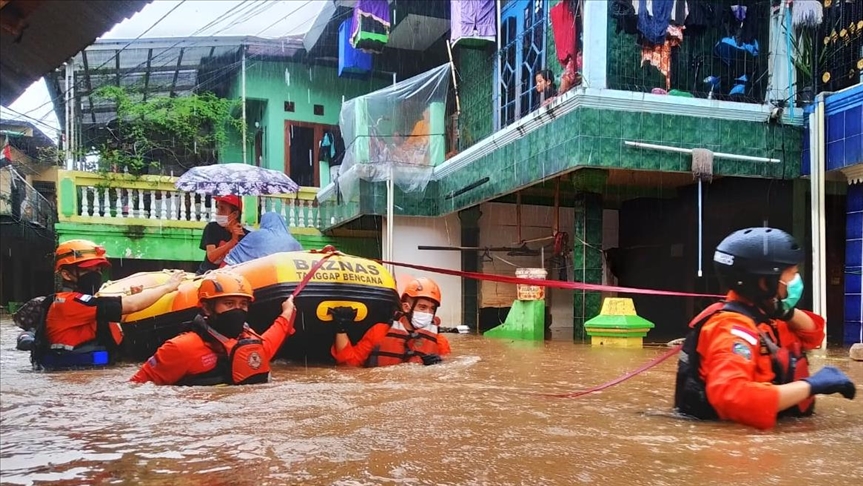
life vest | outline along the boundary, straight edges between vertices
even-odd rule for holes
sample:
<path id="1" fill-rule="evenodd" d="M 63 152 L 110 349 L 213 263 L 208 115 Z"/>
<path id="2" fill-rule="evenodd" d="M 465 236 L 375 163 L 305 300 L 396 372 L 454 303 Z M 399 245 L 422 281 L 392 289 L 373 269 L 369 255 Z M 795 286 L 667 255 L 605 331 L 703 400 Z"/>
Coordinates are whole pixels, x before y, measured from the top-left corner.
<path id="1" fill-rule="evenodd" d="M 270 367 L 270 362 L 264 350 L 262 337 L 247 328 L 244 332 L 244 336 L 237 340 L 229 352 L 225 352 L 229 340 L 208 326 L 206 330 L 198 329 L 194 330 L 203 340 L 219 349 L 216 366 L 211 371 L 186 377 L 177 384 L 191 386 L 209 386 L 222 384 L 239 385 L 265 383 L 269 381 Z"/>
<path id="2" fill-rule="evenodd" d="M 422 363 L 422 357 L 428 355 L 439 354 L 437 334 L 439 329 L 434 324 L 427 329 L 416 329 L 412 332 L 408 332 L 401 321 L 396 321 L 391 326 L 384 339 L 376 346 L 372 350 L 366 362 L 366 367 L 375 367 L 392 365 L 410 362 Z"/>
<path id="3" fill-rule="evenodd" d="M 34 320 L 35 326 L 31 348 L 31 364 L 34 370 L 63 370 L 98 367 L 105 366 L 111 364 L 111 356 L 109 350 L 100 344 L 98 339 L 80 344 L 74 347 L 60 344 L 53 345 L 48 341 L 46 327 L 48 310 L 55 301 L 55 294 L 50 294 L 41 301 L 40 316 Z M 98 325 L 97 329 L 107 328 L 103 325 Z"/>
<path id="4" fill-rule="evenodd" d="M 739 302 L 729 301 L 715 303 L 707 308 L 690 322 L 691 328 L 686 337 L 679 356 L 675 387 L 674 407 L 681 413 L 704 420 L 715 420 L 719 418 L 717 412 L 709 402 L 706 393 L 706 385 L 699 372 L 700 366 L 700 357 L 697 350 L 700 333 L 703 326 L 712 316 L 719 312 L 732 312 L 744 315 L 755 322 L 760 336 L 761 354 L 770 356 L 771 364 L 774 374 L 773 384 L 778 385 L 789 383 L 809 376 L 808 361 L 798 342 L 789 347 L 782 347 L 779 341 L 778 334 L 765 316 L 753 308 Z M 778 416 L 810 416 L 814 408 L 814 397 L 810 398 L 781 412 Z M 771 332 L 765 332 L 760 324 L 768 326 Z"/>

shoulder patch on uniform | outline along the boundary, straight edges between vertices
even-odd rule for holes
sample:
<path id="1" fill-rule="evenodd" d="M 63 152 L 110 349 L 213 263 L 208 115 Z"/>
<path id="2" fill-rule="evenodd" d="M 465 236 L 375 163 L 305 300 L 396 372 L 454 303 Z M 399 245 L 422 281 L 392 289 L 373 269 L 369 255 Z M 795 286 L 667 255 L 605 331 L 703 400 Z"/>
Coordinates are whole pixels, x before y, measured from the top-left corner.
<path id="1" fill-rule="evenodd" d="M 733 335 L 743 339 L 749 343 L 754 346 L 758 343 L 758 338 L 752 332 L 752 331 L 741 326 L 734 325 L 730 331 L 732 335 Z"/>
<path id="2" fill-rule="evenodd" d="M 751 349 L 744 342 L 736 341 L 732 346 L 732 353 L 741 356 L 747 360 L 751 360 L 752 356 Z"/>
<path id="3" fill-rule="evenodd" d="M 156 367 L 157 365 L 157 361 L 155 356 L 151 356 L 147 361 L 147 364 L 152 367 Z"/>

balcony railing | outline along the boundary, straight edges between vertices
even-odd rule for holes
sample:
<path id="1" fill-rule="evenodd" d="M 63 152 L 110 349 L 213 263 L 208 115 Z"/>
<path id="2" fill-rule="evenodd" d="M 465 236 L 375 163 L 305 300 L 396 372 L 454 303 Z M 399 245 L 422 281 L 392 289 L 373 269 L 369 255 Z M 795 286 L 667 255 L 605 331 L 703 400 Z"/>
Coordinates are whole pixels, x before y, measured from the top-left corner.
<path id="1" fill-rule="evenodd" d="M 722 0 L 715 2 L 689 2 L 685 10 L 672 11 L 672 21 L 664 32 L 650 37 L 639 30 L 638 13 L 632 6 L 623 2 L 612 4 L 609 18 L 607 52 L 608 87 L 613 89 L 763 104 L 769 80 L 768 68 L 771 4 L 769 0 L 757 0 L 744 6 L 738 6 L 738 1 Z"/>
<path id="2" fill-rule="evenodd" d="M 52 228 L 56 218 L 56 211 L 55 206 L 12 169 L 5 169 L 0 174 L 0 216 L 7 216 L 18 222 L 24 222 L 44 228 Z"/>
<path id="3" fill-rule="evenodd" d="M 58 174 L 58 198 L 60 202 L 59 221 L 66 222 L 131 225 L 147 225 L 157 222 L 161 225 L 187 228 L 202 227 L 208 222 L 215 219 L 215 201 L 211 196 L 178 191 L 175 187 L 176 177 L 144 175 L 137 177 L 120 174 L 101 174 L 89 172 L 60 170 Z M 257 199 L 260 212 L 275 212 L 281 215 L 289 228 L 317 228 L 320 222 L 316 199 L 318 188 L 302 187 L 297 194 L 274 196 L 263 196 Z M 245 222 L 254 222 L 254 213 L 245 210 Z"/>

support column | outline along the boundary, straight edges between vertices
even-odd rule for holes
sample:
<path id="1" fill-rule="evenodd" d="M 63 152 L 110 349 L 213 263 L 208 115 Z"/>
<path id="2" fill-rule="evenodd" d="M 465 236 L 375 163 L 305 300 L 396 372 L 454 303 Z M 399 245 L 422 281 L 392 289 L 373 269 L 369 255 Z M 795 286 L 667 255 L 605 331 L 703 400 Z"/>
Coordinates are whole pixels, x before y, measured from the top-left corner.
<path id="1" fill-rule="evenodd" d="M 608 2 L 592 1 L 584 1 L 583 6 L 583 43 L 584 47 L 583 58 L 583 83 L 585 87 L 590 88 L 603 89 L 607 87 L 607 61 L 608 39 L 608 17 L 609 7 Z"/>
<path id="2" fill-rule="evenodd" d="M 792 198 L 791 202 L 792 212 L 792 225 L 791 230 L 792 236 L 806 248 L 808 248 L 809 235 L 811 230 L 808 219 L 810 207 L 809 206 L 809 181 L 801 179 L 792 181 Z M 812 282 L 812 262 L 811 253 L 809 253 L 803 266 L 801 274 L 805 282 Z M 804 295 L 801 304 L 802 308 L 812 308 L 812 288 L 805 288 Z"/>
<path id="3" fill-rule="evenodd" d="M 863 183 L 858 183 L 849 186 L 847 195 L 846 222 L 847 236 L 846 234 L 845 282 L 844 306 L 845 310 L 844 327 L 844 344 L 863 342 L 863 223 Z"/>
<path id="4" fill-rule="evenodd" d="M 462 278 L 462 324 L 474 329 L 478 329 L 479 297 L 479 281 L 472 279 Z M 482 215 L 479 205 L 463 210 L 458 213 L 461 224 L 461 245 L 465 247 L 478 247 L 480 242 L 480 232 L 479 221 Z M 479 255 L 475 252 L 462 252 L 461 271 L 480 272 Z"/>
<path id="5" fill-rule="evenodd" d="M 602 223 L 603 208 L 601 195 L 592 193 L 581 193 L 576 199 L 574 208 L 575 218 L 573 241 L 573 254 L 574 280 L 580 282 L 601 284 L 603 276 L 602 239 Z M 573 341 L 586 341 L 584 323 L 600 313 L 602 298 L 601 293 L 593 291 L 575 291 L 573 298 Z"/>

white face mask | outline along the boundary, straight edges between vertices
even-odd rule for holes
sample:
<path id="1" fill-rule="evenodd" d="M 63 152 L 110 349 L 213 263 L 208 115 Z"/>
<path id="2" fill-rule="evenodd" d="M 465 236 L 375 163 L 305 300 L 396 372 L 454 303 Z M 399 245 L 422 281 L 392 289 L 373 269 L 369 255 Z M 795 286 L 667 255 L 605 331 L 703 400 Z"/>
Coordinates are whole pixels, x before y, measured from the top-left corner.
<path id="1" fill-rule="evenodd" d="M 229 221 L 229 217 L 226 215 L 217 215 L 215 216 L 215 220 L 221 227 L 225 227 L 228 225 Z"/>
<path id="2" fill-rule="evenodd" d="M 430 326 L 433 321 L 434 315 L 429 313 L 413 312 L 411 323 L 414 328 L 419 329 L 423 329 Z"/>

